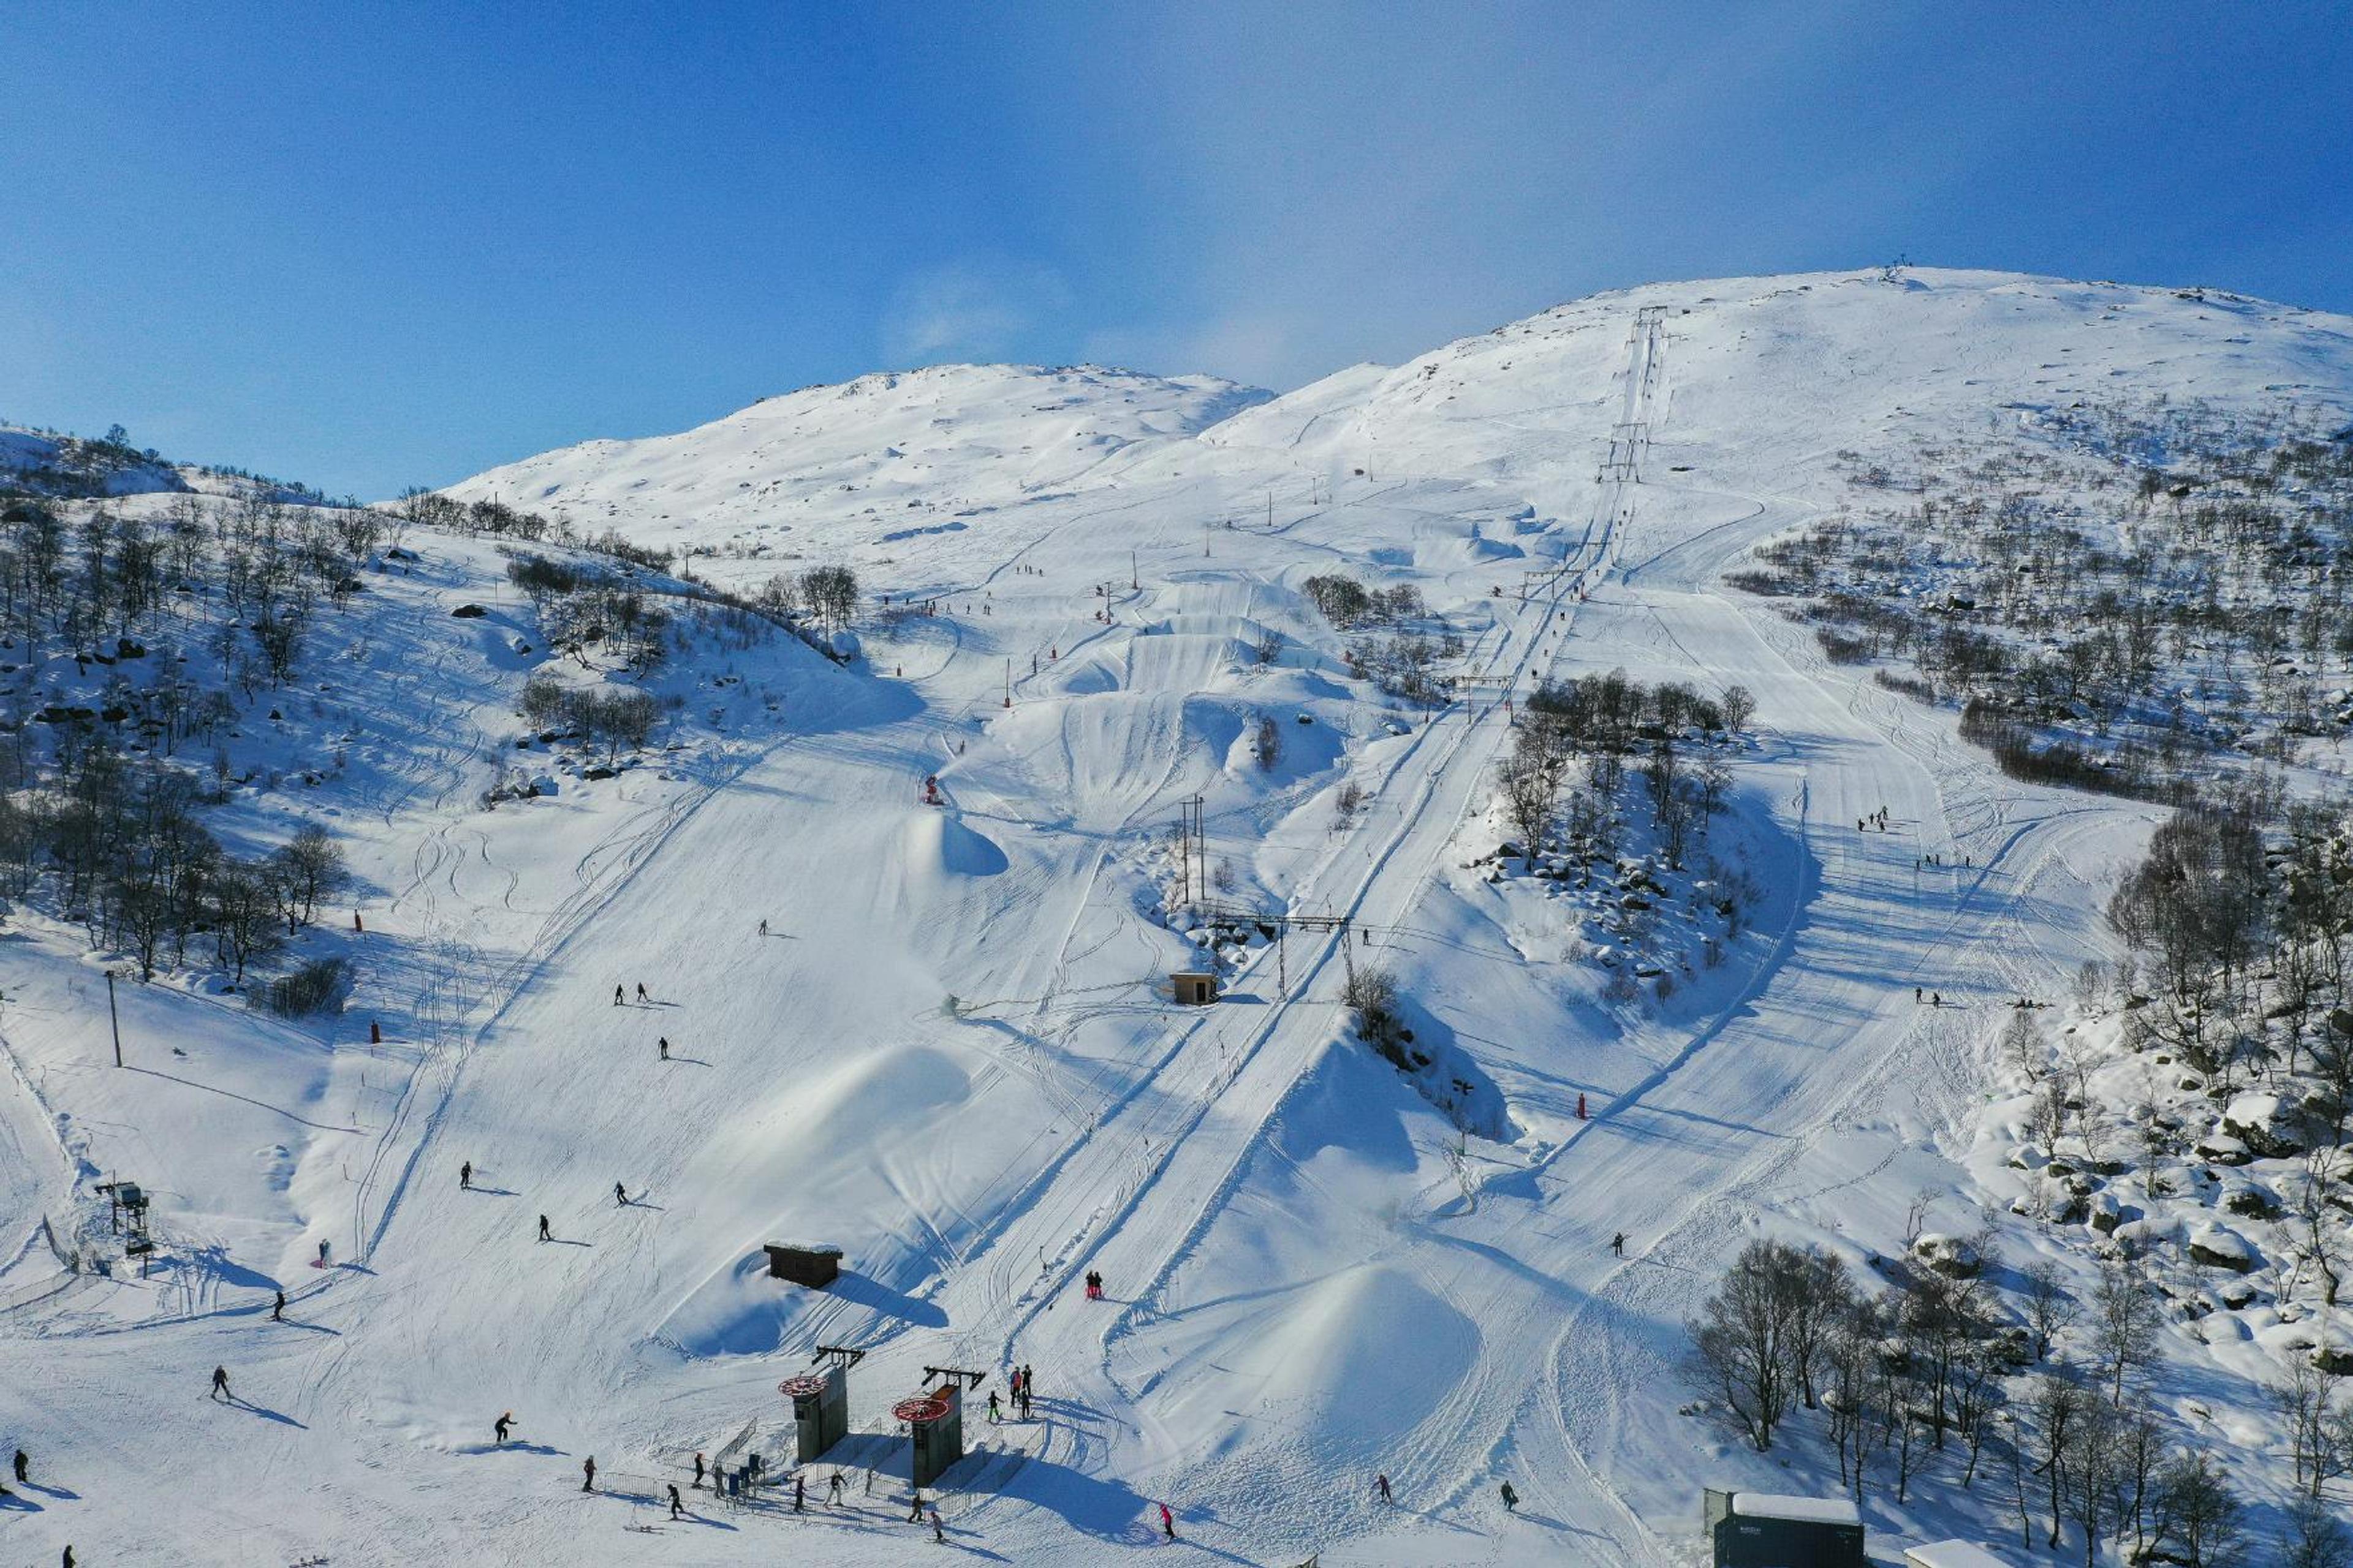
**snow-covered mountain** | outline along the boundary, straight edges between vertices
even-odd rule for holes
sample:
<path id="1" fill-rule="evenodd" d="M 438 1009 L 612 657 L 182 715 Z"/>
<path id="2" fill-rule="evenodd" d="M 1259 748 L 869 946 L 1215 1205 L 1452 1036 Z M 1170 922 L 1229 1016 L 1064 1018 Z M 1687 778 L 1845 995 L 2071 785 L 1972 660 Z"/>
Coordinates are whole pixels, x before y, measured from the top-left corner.
<path id="1" fill-rule="evenodd" d="M 448 489 L 465 501 L 491 497 L 593 532 L 612 526 L 646 543 L 788 547 L 785 536 L 811 521 L 871 518 L 885 531 L 985 510 L 1079 484 L 1134 447 L 1186 437 L 1269 395 L 1206 375 L 1165 378 L 1092 366 L 952 365 L 878 374 L 768 398 L 729 416 L 672 437 L 589 442 L 498 467 Z"/>
<path id="2" fill-rule="evenodd" d="M 1750 1452 L 1683 1382 L 1683 1325 L 1741 1242 L 1763 1234 L 1822 1244 L 1865 1274 L 1920 1231 L 1971 1232 L 1989 1193 L 1969 1167 L 2009 999 L 2063 994 L 2084 960 L 2116 956 L 2099 908 L 2161 813 L 2142 802 L 2019 784 L 1957 737 L 1953 712 L 1898 697 L 1720 575 L 1761 540 L 1854 508 L 1925 470 L 2102 505 L 2097 414 L 2188 404 L 2317 428 L 2353 420 L 2353 321 L 2211 292 L 1909 268 L 1653 286 L 1586 299 L 1392 367 L 1358 366 L 1284 395 L 1096 368 L 943 367 L 790 393 L 681 435 L 590 442 L 492 469 L 448 490 L 690 557 L 691 583 L 539 544 L 415 531 L 376 598 L 435 616 L 433 638 L 388 652 L 393 618 L 271 715 L 328 748 L 393 660 L 403 726 L 437 747 L 433 789 L 306 784 L 303 803 L 360 837 L 365 973 L 349 1011 L 299 1032 L 186 984 L 132 988 L 126 1034 L 189 1053 L 116 1075 L 84 929 L 37 896 L 10 922 L 0 1326 L 0 1419 L 66 1487 L 14 1526 L 43 1546 L 206 1560 L 723 1562 L 766 1551 L 882 1563 L 904 1554 L 906 1444 L 891 1410 L 942 1366 L 990 1373 L 965 1413 L 972 1458 L 934 1492 L 950 1541 L 1020 1563 L 1093 1563 L 1155 1544 L 1164 1500 L 1181 1536 L 1242 1563 L 1698 1563 L 1698 1488 L 1834 1489 L 1819 1447 Z M 1614 856 L 1498 851 L 1518 835 L 1496 784 L 1536 684 L 1618 669 L 1641 683 L 1754 694 L 1744 733 L 1689 726 L 1722 805 L 1689 854 L 1670 855 L 1630 773 Z M 704 626 L 646 674 L 618 658 L 616 627 L 507 582 L 501 548 L 617 574 L 663 603 L 847 565 L 862 590 L 847 668 Z M 684 751 L 480 809 L 492 784 L 567 746 L 557 727 L 507 718 L 533 678 L 659 687 Z M 855 1347 L 849 1442 L 789 1498 L 667 1513 L 696 1456 L 789 1468 L 789 1408 L 776 1387 L 826 1345 Z M 98 1183 L 122 1176 L 155 1193 L 166 1283 L 60 1275 L 43 1237 L 107 1213 Z M 2252 1382 L 2208 1352 L 2221 1319 L 2168 1324 L 2163 1393 L 2183 1433 L 2269 1441 Z M 2009 1499 L 1943 1471 L 1864 1501 L 1875 1543 L 2017 1535 Z M 844 1273 L 824 1292 L 767 1278 L 763 1242 L 838 1245 Z M 2024 1214 L 2001 1220 L 2006 1255 L 2088 1269 L 2072 1237 Z M 1369 1048 L 1343 1002 L 1379 970 L 1401 1035 Z M 1038 1418 L 990 1423 L 978 1405 L 1017 1363 L 1035 1368 Z M 1225 1000 L 1179 1007 L 1168 974 L 1214 971 Z M 25 692 L 81 679 L 53 654 Z M 216 1363 L 250 1406 L 201 1397 Z M 1374 607 L 1335 625 L 1342 576 Z"/>

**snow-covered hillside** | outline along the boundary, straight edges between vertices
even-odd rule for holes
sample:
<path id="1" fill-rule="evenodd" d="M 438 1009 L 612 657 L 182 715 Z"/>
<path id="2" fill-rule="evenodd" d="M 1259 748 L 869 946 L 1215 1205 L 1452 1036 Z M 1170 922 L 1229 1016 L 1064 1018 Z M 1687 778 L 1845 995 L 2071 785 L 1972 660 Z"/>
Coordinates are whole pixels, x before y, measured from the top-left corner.
<path id="1" fill-rule="evenodd" d="M 153 449 L 133 448 L 120 426 L 97 439 L 0 423 L 0 487 L 53 497 L 121 497 L 164 493 L 193 493 L 219 496 L 257 496 L 275 500 L 309 503 L 326 500 L 307 486 L 259 476 L 236 468 L 168 461 Z"/>
<path id="2" fill-rule="evenodd" d="M 1136 445 L 1188 437 L 1268 395 L 1205 375 L 1165 378 L 1105 368 L 950 365 L 797 390 L 681 435 L 634 440 L 595 440 L 491 469 L 448 490 L 458 500 L 495 499 L 595 533 L 611 527 L 649 546 L 789 558 L 812 547 L 837 545 L 847 530 L 888 543 L 964 528 L 972 517 L 1080 484 Z"/>
<path id="3" fill-rule="evenodd" d="M 681 644 L 663 668 L 688 753 L 480 811 L 494 754 L 548 750 L 510 710 L 533 672 L 635 680 L 596 649 L 562 657 L 488 541 L 421 531 L 346 668 L 320 668 L 316 737 L 405 726 L 426 756 L 408 788 L 327 770 L 306 800 L 349 828 L 374 966 L 342 1017 L 300 1033 L 172 981 L 119 990 L 137 1075 L 112 1069 L 100 971 L 122 963 L 36 900 L 8 921 L 0 1115 L 0 1431 L 32 1450 L 37 1489 L 0 1527 L 37 1558 L 72 1541 L 85 1561 L 898 1562 L 915 1546 L 894 1405 L 939 1368 L 1035 1369 L 1034 1418 L 966 1416 L 974 1453 L 934 1493 L 950 1543 L 1025 1564 L 1193 1549 L 1250 1563 L 1699 1563 L 1699 1488 L 1835 1489 L 1819 1452 L 1754 1453 L 1688 1403 L 1683 1325 L 1745 1238 L 1815 1240 L 1865 1269 L 1919 1229 L 1973 1230 L 1985 1194 L 1968 1168 L 2009 1000 L 2061 994 L 2084 960 L 2115 956 L 2098 910 L 2158 811 L 2009 781 L 1940 712 L 1830 663 L 1804 630 L 1719 579 L 1755 543 L 1853 504 L 1857 471 L 2050 441 L 2040 410 L 2168 399 L 2353 415 L 2353 321 L 2218 294 L 1910 269 L 1655 286 L 1587 299 L 1393 367 L 1359 366 L 1282 396 L 1113 371 L 946 366 L 788 394 L 683 435 L 585 444 L 483 473 L 450 490 L 687 556 L 694 581 L 753 599 L 776 576 L 846 565 L 860 584 L 855 659 L 837 669 L 789 641 Z M 1623 669 L 1637 682 L 1753 692 L 1755 717 L 1704 743 L 1725 771 L 1719 826 L 1677 867 L 1627 789 L 1618 865 L 1588 878 L 1556 855 L 1506 872 L 1497 775 L 1537 684 Z M 753 1504 L 665 1506 L 699 1456 L 790 1468 L 790 1408 L 776 1387 L 824 1345 L 856 1347 L 849 1438 L 794 1510 L 789 1479 Z M 45 1239 L 120 1176 L 154 1193 L 164 1281 L 62 1275 Z M 1951 1534 L 2017 1542 L 2006 1496 L 1938 1480 L 1865 1500 L 1875 1552 Z M 2261 1451 L 2267 1416 L 2181 1338 L 2176 1418 Z M 1342 989 L 1373 969 L 1390 976 L 1422 1066 L 1405 1073 L 1354 1037 Z M 838 1245 L 843 1275 L 822 1292 L 765 1277 L 765 1241 Z M 1316 607 L 1339 575 L 1380 605 L 1346 629 Z M 1171 971 L 1218 970 L 1224 1000 L 1177 1006 Z M 497 632 L 455 637 L 450 599 L 485 603 Z M 2247 1485 L 2274 1502 L 2285 1483 L 2258 1459 Z M 217 1364 L 243 1404 L 204 1397 Z"/>

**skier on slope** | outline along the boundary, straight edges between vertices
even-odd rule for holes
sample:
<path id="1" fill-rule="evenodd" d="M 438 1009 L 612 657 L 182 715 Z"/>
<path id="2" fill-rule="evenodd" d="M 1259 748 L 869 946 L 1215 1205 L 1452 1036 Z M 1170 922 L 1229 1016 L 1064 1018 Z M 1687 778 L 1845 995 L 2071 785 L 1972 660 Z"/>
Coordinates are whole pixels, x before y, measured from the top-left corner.
<path id="1" fill-rule="evenodd" d="M 1176 1537 L 1173 1522 L 1173 1514 L 1168 1505 L 1164 1502 L 1157 1505 L 1160 1519 L 1166 1538 L 1174 1541 Z"/>
<path id="2" fill-rule="evenodd" d="M 794 1481 L 794 1493 L 793 1509 L 796 1513 L 805 1511 L 805 1476 L 797 1473 Z"/>
<path id="3" fill-rule="evenodd" d="M 282 1289 L 277 1289 L 274 1293 L 273 1306 L 270 1314 L 271 1321 L 282 1321 L 283 1310 L 286 1304 L 286 1298 Z"/>
<path id="4" fill-rule="evenodd" d="M 666 1061 L 670 1059 L 670 1043 L 665 1037 L 660 1037 L 658 1040 L 659 1060 Z"/>
<path id="5" fill-rule="evenodd" d="M 683 1513 L 682 1500 L 679 1489 L 674 1483 L 669 1483 L 668 1488 L 670 1505 L 670 1518 L 674 1521 L 681 1517 Z"/>
<path id="6" fill-rule="evenodd" d="M 647 989 L 641 982 L 637 984 L 636 989 L 637 1000 L 642 1005 L 649 1000 Z"/>
<path id="7" fill-rule="evenodd" d="M 617 1200 L 617 1204 L 620 1206 L 628 1206 L 629 1201 L 624 1184 L 617 1181 L 614 1189 Z"/>
<path id="8" fill-rule="evenodd" d="M 211 1396 L 216 1399 L 234 1399 L 230 1391 L 228 1376 L 224 1366 L 216 1365 L 211 1380 Z"/>
<path id="9" fill-rule="evenodd" d="M 1505 1480 L 1500 1488 L 1500 1496 L 1508 1512 L 1515 1510 L 1518 1500 L 1518 1496 L 1509 1482 Z"/>
<path id="10" fill-rule="evenodd" d="M 461 1190 L 471 1190 L 471 1182 L 472 1167 L 470 1161 L 461 1163 L 460 1174 Z"/>
<path id="11" fill-rule="evenodd" d="M 613 1001 L 614 1006 L 620 1006 L 625 1005 L 626 994 L 625 988 L 622 984 L 616 984 Z"/>
<path id="12" fill-rule="evenodd" d="M 702 1484 L 705 1472 L 704 1456 L 699 1451 L 693 1455 L 693 1477 L 691 1486 L 698 1489 Z"/>
<path id="13" fill-rule="evenodd" d="M 1379 1498 L 1385 1504 L 1393 1502 L 1391 1484 L 1386 1473 L 1377 1473 L 1377 1488 Z"/>
<path id="14" fill-rule="evenodd" d="M 593 1492 L 595 1489 L 595 1480 L 596 1466 L 593 1455 L 587 1457 L 584 1462 L 584 1484 L 582 1489 L 583 1492 Z"/>
<path id="15" fill-rule="evenodd" d="M 20 1485 L 28 1484 L 29 1458 L 26 1451 L 19 1447 L 15 1450 L 13 1466 L 15 1478 Z"/>
<path id="16" fill-rule="evenodd" d="M 1613 1253 L 1620 1258 L 1624 1255 L 1625 1234 L 1621 1231 L 1613 1236 L 1612 1242 Z"/>
<path id="17" fill-rule="evenodd" d="M 501 1447 L 507 1440 L 513 1420 L 512 1411 L 502 1413 L 494 1424 L 494 1432 L 496 1443 Z"/>
<path id="18" fill-rule="evenodd" d="M 944 1526 L 938 1510 L 935 1504 L 930 1508 L 928 1515 L 929 1521 L 934 1532 L 935 1542 L 944 1543 Z"/>
<path id="19" fill-rule="evenodd" d="M 538 1217 L 538 1239 L 543 1242 L 552 1240 L 549 1218 L 543 1213 Z"/>

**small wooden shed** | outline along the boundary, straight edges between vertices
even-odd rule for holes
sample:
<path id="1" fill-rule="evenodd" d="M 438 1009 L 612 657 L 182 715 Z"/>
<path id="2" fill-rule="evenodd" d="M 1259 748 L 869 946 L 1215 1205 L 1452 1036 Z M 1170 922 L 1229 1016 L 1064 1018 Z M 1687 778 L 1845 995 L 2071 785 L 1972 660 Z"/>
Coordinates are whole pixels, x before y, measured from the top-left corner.
<path id="1" fill-rule="evenodd" d="M 839 1275 L 842 1250 L 829 1246 L 772 1243 L 765 1245 L 770 1276 L 816 1289 L 827 1288 Z"/>
<path id="2" fill-rule="evenodd" d="M 1218 1000 L 1219 993 L 1218 977 L 1211 972 L 1176 972 L 1171 974 L 1172 994 L 1178 1004 L 1189 1005 L 1209 1005 Z"/>

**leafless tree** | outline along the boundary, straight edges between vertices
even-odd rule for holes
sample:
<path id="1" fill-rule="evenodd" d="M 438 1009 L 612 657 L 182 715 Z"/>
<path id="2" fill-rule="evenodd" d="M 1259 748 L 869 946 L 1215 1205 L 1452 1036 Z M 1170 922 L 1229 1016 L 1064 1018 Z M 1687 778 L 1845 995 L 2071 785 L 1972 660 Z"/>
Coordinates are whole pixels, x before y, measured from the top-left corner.
<path id="1" fill-rule="evenodd" d="M 1518 836 L 1522 858 L 1531 866 L 1552 823 L 1555 794 L 1551 777 L 1541 765 L 1516 752 L 1499 765 L 1498 777 L 1505 816 Z"/>
<path id="2" fill-rule="evenodd" d="M 2157 1550 L 2171 1552 L 2173 1561 L 2189 1568 L 2232 1568 L 2241 1563 L 2245 1540 L 2243 1507 L 2218 1465 L 2203 1453 L 2189 1452 L 2178 1456 L 2159 1475 L 2153 1509 L 2157 1526 L 2152 1531 Z"/>
<path id="3" fill-rule="evenodd" d="M 2057 1335 L 2072 1326 L 2081 1316 L 2081 1306 L 2066 1289 L 2054 1265 L 2046 1260 L 2037 1260 L 2021 1270 L 2027 1324 L 2037 1361 L 2048 1360 Z"/>
<path id="4" fill-rule="evenodd" d="M 2090 1327 L 2094 1345 L 2109 1384 L 2109 1403 L 2121 1404 L 2125 1379 L 2153 1359 L 2163 1318 L 2153 1287 L 2135 1268 L 2123 1262 L 2105 1265 L 2093 1300 Z"/>

